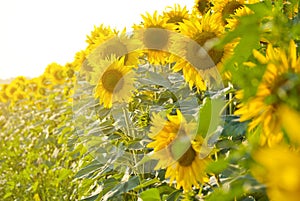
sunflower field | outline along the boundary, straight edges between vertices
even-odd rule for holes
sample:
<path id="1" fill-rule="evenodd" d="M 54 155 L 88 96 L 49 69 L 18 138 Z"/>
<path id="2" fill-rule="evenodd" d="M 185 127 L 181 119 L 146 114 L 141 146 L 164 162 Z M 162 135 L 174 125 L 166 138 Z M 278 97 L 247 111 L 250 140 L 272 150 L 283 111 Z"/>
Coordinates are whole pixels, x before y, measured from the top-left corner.
<path id="1" fill-rule="evenodd" d="M 63 66 L 54 62 L 48 65 L 42 75 L 31 79 L 19 75 L 8 84 L 0 84 L 0 198 L 4 201 L 20 201 L 27 200 L 40 201 L 71 200 L 94 201 L 118 200 L 141 201 L 177 201 L 181 200 L 222 201 L 298 201 L 300 195 L 300 0 L 196 0 L 191 10 L 178 4 L 165 8 L 164 12 L 144 13 L 140 24 L 132 24 L 132 30 L 119 30 L 103 24 L 95 27 L 88 35 L 86 48 L 77 52 L 73 60 Z"/>

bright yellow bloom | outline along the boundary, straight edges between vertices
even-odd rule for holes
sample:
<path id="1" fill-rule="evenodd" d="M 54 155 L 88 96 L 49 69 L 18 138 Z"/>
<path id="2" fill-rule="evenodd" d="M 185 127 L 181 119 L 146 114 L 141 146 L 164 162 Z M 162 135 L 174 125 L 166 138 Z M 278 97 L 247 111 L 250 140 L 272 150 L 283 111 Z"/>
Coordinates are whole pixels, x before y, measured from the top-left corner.
<path id="1" fill-rule="evenodd" d="M 16 90 L 16 91 L 13 95 L 13 100 L 16 102 L 20 100 L 24 100 L 24 99 L 28 98 L 28 94 L 24 91 L 20 89 Z"/>
<path id="2" fill-rule="evenodd" d="M 192 190 L 192 187 L 199 188 L 199 183 L 207 182 L 208 180 L 205 170 L 210 160 L 210 157 L 201 157 L 200 153 L 202 147 L 203 139 L 195 133 L 196 124 L 191 122 L 187 123 L 185 119 L 178 109 L 176 115 L 167 115 L 167 120 L 163 118 L 158 114 L 153 114 L 152 125 L 150 129 L 149 137 L 154 141 L 148 144 L 147 147 L 155 149 L 152 157 L 159 161 L 155 169 L 167 168 L 165 178 L 170 178 L 170 184 L 171 186 L 175 180 L 177 189 L 182 187 L 185 192 Z"/>
<path id="3" fill-rule="evenodd" d="M 109 26 L 107 27 L 102 24 L 98 27 L 95 26 L 94 29 L 88 37 L 87 35 L 87 39 L 86 41 L 88 44 L 88 46 L 86 50 L 89 54 L 92 51 L 102 43 L 110 38 L 115 36 L 117 32 L 116 30 L 112 30 Z"/>
<path id="4" fill-rule="evenodd" d="M 58 64 L 54 62 L 48 65 L 45 70 L 44 75 L 47 76 L 52 84 L 53 85 L 61 85 L 65 83 L 67 78 L 66 71 L 65 67 Z"/>
<path id="5" fill-rule="evenodd" d="M 231 18 L 231 16 L 235 14 L 236 10 L 244 7 L 245 0 L 215 0 L 214 2 L 214 6 L 212 9 L 215 11 L 218 18 L 219 23 L 226 24 L 227 24 L 227 19 Z"/>
<path id="6" fill-rule="evenodd" d="M 176 25 L 177 25 L 184 20 L 188 20 L 190 17 L 190 16 L 186 7 L 180 8 L 182 7 L 178 4 L 175 4 L 174 7 L 168 7 L 167 6 L 166 11 L 163 12 L 163 18 L 167 20 L 166 23 L 170 23 Z M 177 28 L 175 25 L 174 27 L 177 29 Z"/>
<path id="7" fill-rule="evenodd" d="M 168 62 L 169 52 L 169 48 L 172 43 L 171 39 L 172 31 L 176 29 L 175 25 L 171 23 L 167 23 L 168 19 L 161 16 L 155 11 L 152 17 L 148 12 L 146 15 L 142 15 L 144 22 L 140 25 L 133 25 L 134 31 L 134 38 L 135 38 L 141 41 L 142 47 L 147 57 L 149 63 L 158 65 L 162 64 L 163 65 Z"/>
<path id="8" fill-rule="evenodd" d="M 239 23 L 239 19 L 240 17 L 249 15 L 255 13 L 252 10 L 245 6 L 238 8 L 235 10 L 235 14 L 231 16 L 232 17 L 226 19 L 227 24 L 224 26 L 227 28 L 230 30 L 231 30 L 235 29 L 238 25 Z"/>
<path id="9" fill-rule="evenodd" d="M 224 32 L 224 28 L 217 23 L 215 15 L 207 14 L 200 19 L 193 18 L 189 21 L 185 21 L 180 24 L 181 33 L 187 37 L 179 36 L 175 35 L 174 41 L 176 41 L 172 47 L 172 52 L 177 53 L 177 55 L 171 56 L 170 60 L 176 62 L 173 68 L 174 71 L 177 72 L 182 70 L 184 77 L 190 88 L 196 86 L 197 90 L 206 90 L 206 82 L 210 83 L 210 80 L 219 81 L 219 74 L 218 70 L 222 69 L 223 60 L 228 56 L 232 49 L 232 45 L 230 44 L 226 45 L 224 49 L 216 49 L 214 46 L 215 42 L 221 38 Z"/>
<path id="10" fill-rule="evenodd" d="M 299 125 L 300 119 L 300 113 L 290 107 L 286 105 L 283 105 L 279 107 L 279 111 L 278 112 L 280 115 L 280 120 L 283 128 L 286 132 L 288 136 L 290 139 L 290 143 L 300 145 L 300 123 Z"/>
<path id="11" fill-rule="evenodd" d="M 299 169 L 300 165 L 300 155 L 299 151 L 293 150 L 287 147 L 283 146 L 277 146 L 273 148 L 265 148 L 258 151 L 253 155 L 254 160 L 258 163 L 251 168 L 253 174 L 257 180 L 266 185 L 267 189 L 267 194 L 270 200 L 275 201 L 280 201 L 284 200 L 293 201 L 298 201 L 300 196 L 300 173 Z"/>
<path id="12" fill-rule="evenodd" d="M 4 85 L 0 85 L 1 89 L 0 87 L 0 102 L 2 102 L 6 103 L 9 99 L 9 97 L 6 93 L 6 88 L 10 85 L 6 84 L 2 84 Z"/>
<path id="13" fill-rule="evenodd" d="M 287 75 L 289 73 L 300 74 L 300 56 L 297 60 L 295 41 L 291 41 L 288 52 L 281 49 L 274 49 L 271 44 L 268 47 L 266 53 L 266 57 L 257 51 L 254 51 L 254 56 L 263 64 L 267 64 L 267 68 L 260 84 L 258 87 L 256 95 L 245 103 L 241 103 L 238 107 L 240 108 L 234 114 L 241 115 L 240 119 L 241 121 L 252 120 L 249 124 L 249 130 L 252 130 L 261 124 L 262 130 L 260 141 L 262 145 L 266 145 L 271 146 L 280 142 L 283 136 L 280 123 L 280 114 L 278 111 L 279 106 L 284 100 L 288 99 L 288 91 L 286 91 L 285 86 L 288 83 L 289 79 Z"/>
<path id="14" fill-rule="evenodd" d="M 95 68 L 99 68 L 100 64 L 104 60 L 110 59 L 112 57 L 119 59 L 124 56 L 124 64 L 127 65 L 133 65 L 137 66 L 138 60 L 140 54 L 138 50 L 140 49 L 142 45 L 139 40 L 134 39 L 127 35 L 125 28 L 120 34 L 118 33 L 115 34 L 110 36 L 109 38 L 110 39 L 98 44 L 98 46 L 87 56 L 88 62 L 88 63 L 93 69 L 93 71 L 96 71 Z"/>
<path id="15" fill-rule="evenodd" d="M 97 84 L 94 90 L 94 97 L 99 98 L 100 104 L 103 104 L 105 108 L 111 108 L 113 103 L 118 102 L 128 102 L 131 96 L 131 93 L 134 89 L 133 83 L 135 74 L 132 69 L 132 66 L 124 66 L 124 56 L 119 60 L 117 60 L 111 64 L 108 60 L 106 63 L 107 68 L 103 69 L 98 73 L 95 74 L 93 79 L 95 82 L 97 78 Z M 104 66 L 106 64 L 100 64 Z"/>
<path id="16" fill-rule="evenodd" d="M 6 87 L 5 92 L 8 97 L 12 99 L 14 95 L 14 94 L 17 90 L 18 89 L 18 85 L 17 84 L 12 82 L 13 83 L 11 83 Z"/>

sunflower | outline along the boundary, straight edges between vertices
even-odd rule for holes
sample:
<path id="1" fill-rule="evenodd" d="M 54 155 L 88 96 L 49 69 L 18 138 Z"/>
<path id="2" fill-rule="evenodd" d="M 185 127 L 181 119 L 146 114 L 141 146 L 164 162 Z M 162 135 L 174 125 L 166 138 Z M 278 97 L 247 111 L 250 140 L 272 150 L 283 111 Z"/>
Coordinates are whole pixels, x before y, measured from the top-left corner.
<path id="1" fill-rule="evenodd" d="M 292 144 L 296 144 L 300 145 L 300 137 L 299 133 L 300 127 L 299 123 L 300 121 L 300 112 L 293 109 L 289 106 L 285 104 L 279 107 L 279 109 L 278 113 L 282 115 L 280 115 L 280 120 L 282 124 L 282 128 L 286 131 L 288 137 L 289 137 L 291 145 Z M 299 96 L 298 98 L 298 103 L 299 101 Z"/>
<path id="2" fill-rule="evenodd" d="M 14 96 L 14 94 L 18 89 L 18 85 L 15 83 L 13 82 L 9 84 L 5 89 L 5 93 L 11 100 Z"/>
<path id="3" fill-rule="evenodd" d="M 142 15 L 144 22 L 140 25 L 133 25 L 134 33 L 134 38 L 140 40 L 142 45 L 142 48 L 147 57 L 149 63 L 153 64 L 162 65 L 167 63 L 169 55 L 169 48 L 172 42 L 171 40 L 172 30 L 176 29 L 175 25 L 171 23 L 167 23 L 168 19 L 161 16 L 157 14 L 157 11 L 155 11 L 152 17 L 148 12 L 146 15 Z"/>
<path id="4" fill-rule="evenodd" d="M 9 100 L 9 97 L 6 93 L 6 88 L 10 85 L 8 84 L 3 84 L 1 85 L 0 86 L 1 86 L 0 93 L 0 101 L 5 103 L 6 102 Z"/>
<path id="5" fill-rule="evenodd" d="M 225 25 L 229 22 L 227 20 L 233 16 L 231 15 L 234 15 L 238 9 L 244 8 L 245 0 L 215 0 L 214 3 L 214 5 L 212 9 L 214 10 L 217 16 L 218 22 Z"/>
<path id="6" fill-rule="evenodd" d="M 165 177 L 170 179 L 170 186 L 176 180 L 176 188 L 180 189 L 182 187 L 185 192 L 191 191 L 193 187 L 199 188 L 199 183 L 207 182 L 208 180 L 205 170 L 210 160 L 210 157 L 201 157 L 201 146 L 203 142 L 203 138 L 195 134 L 196 123 L 191 122 L 187 123 L 185 119 L 179 110 L 177 110 L 175 115 L 167 115 L 167 120 L 163 118 L 158 114 L 153 114 L 152 125 L 150 129 L 149 137 L 154 141 L 148 144 L 147 147 L 154 149 L 153 158 L 159 161 L 154 169 L 166 168 L 166 172 Z"/>
<path id="7" fill-rule="evenodd" d="M 103 41 L 88 55 L 87 60 L 88 58 L 88 63 L 93 69 L 95 72 L 95 68 L 99 68 L 100 63 L 104 60 L 110 59 L 111 57 L 115 57 L 119 59 L 124 56 L 124 64 L 127 65 L 137 65 L 139 56 L 140 56 L 140 52 L 138 51 L 141 47 L 141 43 L 139 43 L 139 40 L 134 39 L 130 37 L 130 36 L 126 34 L 126 29 L 125 29 L 119 34 L 118 32 L 110 36 L 109 35 L 109 40 Z"/>
<path id="8" fill-rule="evenodd" d="M 112 63 L 108 62 L 110 61 L 103 62 L 106 63 L 107 68 L 101 70 L 97 75 L 98 79 L 97 84 L 94 90 L 94 97 L 99 98 L 100 104 L 103 104 L 105 108 L 111 108 L 113 103 L 118 102 L 128 102 L 131 96 L 131 91 L 135 89 L 133 85 L 135 73 L 132 71 L 133 66 L 124 66 L 124 56 L 122 58 Z M 100 65 L 105 66 L 105 63 Z"/>
<path id="9" fill-rule="evenodd" d="M 226 20 L 227 24 L 224 26 L 230 30 L 234 30 L 238 25 L 239 23 L 239 19 L 240 17 L 249 15 L 255 13 L 252 10 L 245 6 L 243 7 L 241 7 L 235 10 L 235 15 L 230 18 L 227 18 Z"/>
<path id="10" fill-rule="evenodd" d="M 176 41 L 172 47 L 172 51 L 178 55 L 171 56 L 170 60 L 176 62 L 173 68 L 174 71 L 177 72 L 182 70 L 184 76 L 190 87 L 196 86 L 197 90 L 206 90 L 206 82 L 210 83 L 212 77 L 216 82 L 219 78 L 219 74 L 218 70 L 221 70 L 223 61 L 229 54 L 233 50 L 232 44 L 228 44 L 222 49 L 218 49 L 214 47 L 215 41 L 219 39 L 223 35 L 224 31 L 224 27 L 218 25 L 218 24 L 214 15 L 207 14 L 200 19 L 201 20 L 195 18 L 180 24 L 181 28 L 181 33 L 188 37 L 177 36 L 176 34 L 174 41 Z M 216 65 L 217 69 L 215 67 Z"/>
<path id="11" fill-rule="evenodd" d="M 300 162 L 300 155 L 299 151 L 291 149 L 287 146 L 278 146 L 271 148 L 264 148 L 257 151 L 252 155 L 256 163 L 252 165 L 251 171 L 255 178 L 260 182 L 266 185 L 266 191 L 268 196 L 270 200 L 275 201 L 287 200 L 292 201 L 298 201 L 300 194 L 300 174 L 299 170 Z"/>
<path id="12" fill-rule="evenodd" d="M 204 15 L 211 9 L 212 5 L 213 5 L 211 0 L 195 0 L 195 3 L 193 8 L 193 12 L 198 16 L 202 16 Z"/>
<path id="13" fill-rule="evenodd" d="M 175 4 L 174 7 L 167 7 L 165 11 L 163 13 L 163 18 L 167 20 L 166 23 L 170 23 L 176 25 L 177 25 L 184 20 L 188 20 L 190 16 L 186 7 L 180 8 L 182 7 L 178 4 Z M 175 25 L 174 27 L 176 27 Z"/>
<path id="14" fill-rule="evenodd" d="M 88 55 L 87 50 L 84 50 L 77 52 L 73 61 L 71 64 L 72 65 L 74 70 L 80 72 L 80 76 L 84 76 L 87 81 L 89 81 L 91 79 L 91 75 L 93 71 L 93 69 L 91 65 L 90 66 L 87 59 Z"/>
<path id="15" fill-rule="evenodd" d="M 280 113 L 278 112 L 278 108 L 281 103 L 289 102 L 289 94 L 300 94 L 300 86 L 291 85 L 290 81 L 291 81 L 290 77 L 299 76 L 300 70 L 300 58 L 297 59 L 296 47 L 294 41 L 291 40 L 288 51 L 273 48 L 271 44 L 267 47 L 266 56 L 263 55 L 257 51 L 254 51 L 254 55 L 262 64 L 266 64 L 267 68 L 264 74 L 260 84 L 258 87 L 256 95 L 250 99 L 246 103 L 242 103 L 237 107 L 239 108 L 234 114 L 240 115 L 240 121 L 252 120 L 249 124 L 249 132 L 260 125 L 262 128 L 262 132 L 260 136 L 260 141 L 261 145 L 273 146 L 275 144 L 281 142 L 283 135 L 280 124 Z M 296 101 L 294 106 L 299 108 L 299 103 Z"/>
<path id="16" fill-rule="evenodd" d="M 87 38 L 86 42 L 88 43 L 88 46 L 86 50 L 87 52 L 91 52 L 93 50 L 102 43 L 110 38 L 115 36 L 117 31 L 116 30 L 112 30 L 109 26 L 107 27 L 102 24 L 101 25 L 97 27 L 95 25 L 94 29 Z"/>
<path id="17" fill-rule="evenodd" d="M 16 102 L 27 98 L 27 92 L 26 94 L 23 90 L 19 89 L 17 90 L 16 91 L 13 95 L 13 100 Z"/>
<path id="18" fill-rule="evenodd" d="M 65 83 L 66 81 L 67 76 L 66 72 L 65 67 L 62 66 L 56 63 L 50 63 L 46 68 L 44 73 L 50 80 L 53 85 L 61 85 Z"/>

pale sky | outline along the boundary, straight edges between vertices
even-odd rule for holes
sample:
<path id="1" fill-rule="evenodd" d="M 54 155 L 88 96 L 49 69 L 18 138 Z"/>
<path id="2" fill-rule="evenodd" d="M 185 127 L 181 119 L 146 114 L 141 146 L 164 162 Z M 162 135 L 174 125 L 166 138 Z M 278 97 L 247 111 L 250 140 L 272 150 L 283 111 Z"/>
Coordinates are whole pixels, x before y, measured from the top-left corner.
<path id="1" fill-rule="evenodd" d="M 86 47 L 86 37 L 93 29 L 94 25 L 98 26 L 103 23 L 117 29 L 130 28 L 134 23 L 138 23 L 142 21 L 140 14 L 145 14 L 145 12 L 153 13 L 154 10 L 162 11 L 167 6 L 172 6 L 176 3 L 191 9 L 195 0 L 90 0 L 0 0 L 0 78 L 5 79 L 21 75 L 29 77 L 36 77 L 43 73 L 46 66 L 52 62 L 56 62 L 62 65 L 72 61 L 76 52 Z"/>

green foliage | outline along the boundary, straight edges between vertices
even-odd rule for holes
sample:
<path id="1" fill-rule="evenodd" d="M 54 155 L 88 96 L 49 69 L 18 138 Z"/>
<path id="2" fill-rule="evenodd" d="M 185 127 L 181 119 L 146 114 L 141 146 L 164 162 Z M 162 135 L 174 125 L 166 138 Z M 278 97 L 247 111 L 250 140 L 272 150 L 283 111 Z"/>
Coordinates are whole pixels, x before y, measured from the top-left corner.
<path id="1" fill-rule="evenodd" d="M 43 101 L 52 106 L 41 110 L 37 105 L 39 104 L 27 105 L 21 103 L 10 110 L 6 105 L 1 103 L 1 112 L 0 117 L 1 121 L 0 134 L 0 156 L 1 160 L 0 177 L 0 194 L 1 200 L 74 200 L 78 198 L 78 183 L 72 181 L 79 164 L 80 150 L 74 150 L 74 146 L 71 141 L 74 130 L 71 119 L 72 117 L 72 108 L 70 102 L 67 101 L 64 95 L 60 93 L 61 89 L 56 89 L 56 93 L 52 94 L 48 99 Z"/>

